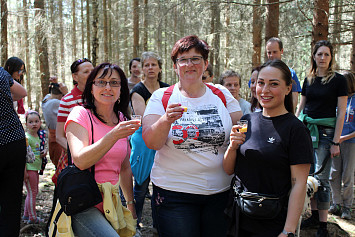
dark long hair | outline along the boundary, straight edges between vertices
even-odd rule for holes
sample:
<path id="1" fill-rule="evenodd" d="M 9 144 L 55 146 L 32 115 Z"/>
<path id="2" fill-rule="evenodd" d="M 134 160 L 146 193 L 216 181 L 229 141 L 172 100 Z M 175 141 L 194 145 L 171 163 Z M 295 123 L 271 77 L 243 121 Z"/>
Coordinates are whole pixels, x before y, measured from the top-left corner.
<path id="1" fill-rule="evenodd" d="M 106 123 L 101 117 L 101 116 L 97 114 L 96 107 L 94 103 L 95 99 L 91 91 L 92 91 L 93 81 L 102 69 L 102 72 L 99 78 L 103 78 L 107 75 L 111 76 L 113 69 L 117 71 L 121 80 L 120 99 L 114 103 L 114 107 L 113 108 L 114 112 L 120 122 L 119 112 L 122 112 L 126 118 L 131 119 L 128 111 L 129 99 L 129 92 L 127 79 L 122 69 L 118 66 L 114 64 L 108 63 L 102 63 L 93 69 L 88 78 L 85 87 L 84 91 L 82 96 L 83 98 L 84 107 L 93 111 L 94 114 L 101 122 Z"/>
<path id="2" fill-rule="evenodd" d="M 292 78 L 291 73 L 288 66 L 282 61 L 277 59 L 273 60 L 268 61 L 261 66 L 259 73 L 263 68 L 270 67 L 276 68 L 280 70 L 282 74 L 282 78 L 285 82 L 287 86 L 292 86 L 293 82 Z M 287 111 L 290 113 L 294 114 L 293 102 L 292 93 L 292 88 L 288 95 L 285 96 L 284 105 Z"/>
<path id="3" fill-rule="evenodd" d="M 251 97 L 250 101 L 251 105 L 251 110 L 253 113 L 256 109 L 256 108 L 260 107 L 262 110 L 262 107 L 258 101 L 256 97 L 252 96 Z M 259 73 L 261 66 L 256 66 L 258 67 L 254 67 L 251 72 L 252 74 L 255 70 L 256 71 Z"/>
<path id="4" fill-rule="evenodd" d="M 24 66 L 24 72 L 25 70 L 25 65 L 23 61 L 20 58 L 16 57 L 10 57 L 6 62 L 4 66 L 4 69 L 12 76 L 14 72 L 19 71 L 21 68 L 23 64 Z"/>

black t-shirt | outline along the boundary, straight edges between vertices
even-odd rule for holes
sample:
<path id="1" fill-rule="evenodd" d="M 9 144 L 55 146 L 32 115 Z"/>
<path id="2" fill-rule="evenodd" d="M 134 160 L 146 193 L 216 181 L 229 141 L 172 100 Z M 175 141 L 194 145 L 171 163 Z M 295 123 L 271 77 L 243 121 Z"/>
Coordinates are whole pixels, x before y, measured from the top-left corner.
<path id="1" fill-rule="evenodd" d="M 325 118 L 336 117 L 336 112 L 338 97 L 348 95 L 347 90 L 347 82 L 344 76 L 340 74 L 336 73 L 334 77 L 326 84 L 322 84 L 321 77 L 316 77 L 314 81 L 311 85 L 308 84 L 307 77 L 304 81 L 302 89 L 302 95 L 306 97 L 306 103 L 304 108 L 303 113 L 315 119 L 320 118 Z"/>
<path id="2" fill-rule="evenodd" d="M 245 115 L 242 119 L 248 120 L 248 129 L 245 142 L 240 147 L 237 152 L 237 157 L 235 169 L 235 173 L 248 191 L 264 194 L 269 194 L 279 196 L 287 195 L 291 188 L 291 176 L 290 165 L 305 164 L 313 163 L 312 144 L 308 130 L 301 121 L 300 121 L 292 114 L 288 113 L 280 116 L 270 118 L 262 116 L 262 112 L 258 112 Z M 242 228 L 255 233 L 271 233 L 276 230 L 281 232 L 286 219 L 287 212 L 285 208 L 276 219 L 270 220 L 254 220 L 242 215 L 240 221 Z M 286 207 L 288 202 L 285 202 Z"/>
<path id="3" fill-rule="evenodd" d="M 130 96 L 131 98 L 133 93 L 137 93 L 142 96 L 145 101 L 146 106 L 148 102 L 148 101 L 152 94 L 149 91 L 142 82 L 138 82 L 133 88 L 130 94 Z M 170 85 L 166 83 L 159 81 L 160 88 L 167 87 L 171 86 Z"/>

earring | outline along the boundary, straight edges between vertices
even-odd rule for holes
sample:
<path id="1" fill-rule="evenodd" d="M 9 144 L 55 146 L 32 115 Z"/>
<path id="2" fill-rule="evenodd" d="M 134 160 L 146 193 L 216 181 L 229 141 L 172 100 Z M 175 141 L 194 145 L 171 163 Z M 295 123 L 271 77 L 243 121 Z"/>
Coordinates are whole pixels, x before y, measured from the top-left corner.
<path id="1" fill-rule="evenodd" d="M 120 98 L 118 98 L 117 102 L 119 105 L 120 101 Z"/>

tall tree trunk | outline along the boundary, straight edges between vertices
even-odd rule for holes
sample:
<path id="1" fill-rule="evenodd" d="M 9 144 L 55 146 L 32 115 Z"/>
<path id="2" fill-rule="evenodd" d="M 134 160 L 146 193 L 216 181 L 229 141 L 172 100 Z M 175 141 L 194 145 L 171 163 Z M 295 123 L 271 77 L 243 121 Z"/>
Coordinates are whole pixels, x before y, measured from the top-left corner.
<path id="1" fill-rule="evenodd" d="M 128 54 L 128 34 L 129 36 L 128 30 L 128 26 L 127 28 L 128 22 L 128 16 L 127 11 L 124 11 L 124 23 L 123 40 L 124 58 L 124 68 L 127 76 L 128 70 L 128 63 L 129 59 Z M 127 9 L 128 5 L 127 0 L 124 0 L 124 9 Z"/>
<path id="2" fill-rule="evenodd" d="M 148 0 L 144 0 L 144 19 L 143 24 L 144 28 L 143 39 L 143 49 L 144 51 L 148 51 L 148 21 L 149 17 L 148 16 Z"/>
<path id="3" fill-rule="evenodd" d="M 219 57 L 220 49 L 220 30 L 221 26 L 220 19 L 220 14 L 219 3 L 213 1 L 212 6 L 212 18 L 211 27 L 213 23 L 212 32 L 210 32 L 214 35 L 213 40 L 213 53 L 210 58 L 211 60 L 212 58 L 211 63 L 213 67 L 214 71 L 214 75 L 220 75 L 220 55 Z"/>
<path id="4" fill-rule="evenodd" d="M 351 69 L 354 74 L 355 72 L 355 13 L 353 13 L 353 22 L 352 39 L 352 51 L 350 63 L 351 63 Z"/>
<path id="5" fill-rule="evenodd" d="M 328 26 L 329 6 L 329 0 L 314 0 L 313 24 L 312 37 L 312 47 L 317 41 L 322 40 L 327 40 L 328 38 Z"/>
<path id="6" fill-rule="evenodd" d="M 8 49 L 7 30 L 7 21 L 8 13 L 7 4 L 7 0 L 1 0 L 1 65 L 4 65 L 6 61 L 8 58 Z"/>
<path id="7" fill-rule="evenodd" d="M 215 32 L 215 24 L 216 16 L 215 5 L 212 1 L 210 4 L 211 4 L 211 21 L 210 24 L 211 22 L 210 30 L 211 28 L 210 34 L 214 36 Z M 214 66 L 214 60 L 215 50 L 213 47 L 212 50 L 210 52 L 209 64 L 211 64 L 213 68 Z M 214 40 L 213 38 L 211 45 L 213 44 Z"/>
<path id="8" fill-rule="evenodd" d="M 260 7 L 261 0 L 254 0 L 253 13 L 253 22 L 252 26 L 253 32 L 253 47 L 252 66 L 253 68 L 260 65 L 261 63 L 261 57 L 262 37 L 262 29 L 261 10 L 261 5 Z"/>
<path id="9" fill-rule="evenodd" d="M 80 3 L 80 5 L 81 19 L 80 23 L 81 21 L 81 56 L 82 58 L 86 57 L 84 56 L 85 52 L 85 46 L 84 27 L 85 29 L 84 20 L 84 12 L 83 1 L 85 0 L 81 0 Z"/>
<path id="10" fill-rule="evenodd" d="M 139 0 L 133 0 L 133 58 L 138 57 L 139 49 Z M 160 8 L 160 5 L 159 6 Z"/>
<path id="11" fill-rule="evenodd" d="M 93 0 L 92 5 L 93 19 L 92 24 L 93 28 L 92 35 L 92 62 L 94 66 L 96 66 L 98 58 L 98 49 L 99 45 L 98 32 L 98 23 L 99 19 L 98 10 L 98 2 Z"/>
<path id="12" fill-rule="evenodd" d="M 75 60 L 77 56 L 76 49 L 76 7 L 75 9 L 76 5 L 76 0 L 72 0 L 72 18 L 73 16 L 72 21 L 72 46 L 73 52 L 72 50 L 73 55 L 72 55 L 74 60 Z"/>
<path id="13" fill-rule="evenodd" d="M 225 68 L 229 68 L 230 66 L 230 35 L 229 31 L 230 23 L 230 5 L 229 3 L 226 7 L 226 21 L 225 19 L 226 27 L 226 34 L 225 38 L 226 46 L 225 63 Z"/>
<path id="14" fill-rule="evenodd" d="M 48 51 L 46 34 L 45 33 L 46 21 L 44 11 L 45 13 L 44 6 L 44 0 L 34 0 L 34 6 L 36 10 L 37 8 L 35 15 L 38 21 L 40 22 L 36 25 L 35 29 L 36 33 L 36 42 L 38 46 L 39 63 L 40 69 L 41 88 L 42 94 L 42 99 L 47 93 L 48 95 L 49 80 L 48 79 L 50 75 L 49 71 L 48 58 Z"/>
<path id="15" fill-rule="evenodd" d="M 23 0 L 24 18 L 23 16 L 24 23 L 23 21 L 24 28 L 25 48 L 25 62 L 27 71 L 26 72 L 26 80 L 27 98 L 27 102 L 28 108 L 32 108 L 32 98 L 31 93 L 32 95 L 31 78 L 31 70 L 30 55 L 29 38 L 28 31 L 29 33 L 28 24 L 27 0 Z"/>
<path id="16" fill-rule="evenodd" d="M 57 76 L 57 69 L 58 65 L 57 56 L 57 40 L 56 33 L 57 35 L 56 19 L 54 15 L 55 9 L 53 2 L 54 1 L 49 1 L 50 19 L 51 25 L 52 23 L 51 32 L 51 41 L 50 39 L 51 45 L 50 44 L 51 54 L 50 52 L 51 57 L 50 62 L 52 62 L 52 73 Z"/>
<path id="17" fill-rule="evenodd" d="M 113 56 L 113 49 L 112 32 L 112 13 L 111 15 L 112 9 L 112 4 L 111 0 L 108 0 L 108 4 L 107 8 L 108 14 L 108 45 L 109 57 L 109 62 L 112 62 Z"/>
<path id="18" fill-rule="evenodd" d="M 107 62 L 108 62 L 108 31 L 107 8 L 107 4 L 106 0 L 104 0 L 102 1 L 103 5 L 103 35 L 104 57 L 104 61 Z"/>
<path id="19" fill-rule="evenodd" d="M 267 0 L 267 3 L 270 5 L 267 5 L 266 19 L 265 30 L 265 42 L 266 42 L 272 37 L 278 37 L 279 29 L 279 0 Z"/>
<path id="20" fill-rule="evenodd" d="M 64 44 L 63 19 L 63 0 L 59 0 L 58 2 L 59 6 L 59 25 L 60 23 L 59 30 L 60 45 L 61 57 L 61 77 L 63 82 L 65 83 L 65 57 L 64 50 L 65 52 Z"/>
<path id="21" fill-rule="evenodd" d="M 334 21 L 335 19 L 333 30 L 333 38 L 332 42 L 334 45 L 334 56 L 336 60 L 335 61 L 335 67 L 334 65 L 335 70 L 338 70 L 339 68 L 340 56 L 340 52 L 339 54 L 341 40 L 342 22 L 342 0 L 335 0 L 334 11 Z"/>
<path id="22" fill-rule="evenodd" d="M 91 59 L 91 35 L 90 22 L 91 24 L 90 17 L 90 0 L 87 0 L 86 3 L 86 19 L 87 25 L 86 23 L 87 31 L 87 54 L 89 59 Z"/>

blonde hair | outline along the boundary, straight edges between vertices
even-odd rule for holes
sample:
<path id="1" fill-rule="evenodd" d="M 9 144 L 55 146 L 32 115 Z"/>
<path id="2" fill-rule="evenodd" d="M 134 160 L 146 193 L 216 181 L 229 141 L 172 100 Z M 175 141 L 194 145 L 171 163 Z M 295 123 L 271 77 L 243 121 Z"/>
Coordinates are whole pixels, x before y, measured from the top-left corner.
<path id="1" fill-rule="evenodd" d="M 318 68 L 316 63 L 314 59 L 314 57 L 320 47 L 324 46 L 329 48 L 331 55 L 331 61 L 330 61 L 327 73 L 321 80 L 321 84 L 326 84 L 330 82 L 333 77 L 334 79 L 335 73 L 335 72 L 333 68 L 334 63 L 333 56 L 333 47 L 331 43 L 329 41 L 325 40 L 319 40 L 314 46 L 311 57 L 311 67 L 307 76 L 307 81 L 310 86 L 313 83 L 315 79 L 318 75 Z"/>

